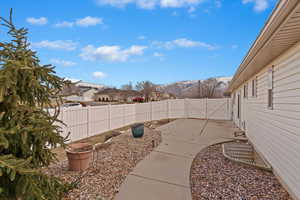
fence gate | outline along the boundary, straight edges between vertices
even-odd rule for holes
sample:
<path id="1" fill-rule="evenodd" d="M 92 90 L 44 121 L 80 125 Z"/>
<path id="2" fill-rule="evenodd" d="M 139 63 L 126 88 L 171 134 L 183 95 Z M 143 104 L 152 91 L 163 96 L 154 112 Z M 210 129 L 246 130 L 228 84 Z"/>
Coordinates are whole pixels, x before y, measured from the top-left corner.
<path id="1" fill-rule="evenodd" d="M 207 102 L 207 114 L 206 118 L 209 119 L 224 120 L 231 120 L 231 100 L 228 98 L 224 98 L 220 99 L 208 99 Z"/>

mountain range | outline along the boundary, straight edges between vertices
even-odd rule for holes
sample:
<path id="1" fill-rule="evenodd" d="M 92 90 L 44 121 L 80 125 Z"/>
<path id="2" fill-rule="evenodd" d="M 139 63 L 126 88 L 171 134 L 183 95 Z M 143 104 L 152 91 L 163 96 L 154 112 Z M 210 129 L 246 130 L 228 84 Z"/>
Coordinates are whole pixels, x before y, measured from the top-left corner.
<path id="1" fill-rule="evenodd" d="M 178 97 L 193 97 L 197 96 L 199 87 L 199 81 L 201 82 L 205 80 L 187 80 L 185 81 L 180 81 L 168 84 L 158 86 L 158 90 L 161 91 L 173 94 Z M 215 79 L 220 82 L 223 82 L 223 85 L 222 83 L 218 89 L 217 87 L 217 93 L 220 95 L 227 89 L 232 77 L 216 77 Z"/>

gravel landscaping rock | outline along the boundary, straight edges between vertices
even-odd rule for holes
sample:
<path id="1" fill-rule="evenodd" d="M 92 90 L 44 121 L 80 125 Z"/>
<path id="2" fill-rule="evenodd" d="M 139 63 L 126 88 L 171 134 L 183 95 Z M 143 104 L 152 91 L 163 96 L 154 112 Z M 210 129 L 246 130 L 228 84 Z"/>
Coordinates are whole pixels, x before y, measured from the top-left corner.
<path id="1" fill-rule="evenodd" d="M 108 200 L 112 199 L 118 191 L 122 183 L 138 162 L 153 150 L 153 143 L 156 147 L 161 141 L 161 137 L 160 132 L 146 128 L 145 129 L 145 135 L 141 138 L 133 138 L 130 130 L 129 130 L 122 134 L 112 138 L 112 144 L 104 148 L 98 149 L 98 160 L 86 171 L 84 173 L 83 177 L 79 183 L 77 188 L 73 189 L 64 200 L 78 199 L 83 200 Z M 64 161 L 50 167 L 46 173 L 56 176 L 68 182 L 74 181 L 80 175 L 80 172 L 73 172 L 68 170 L 67 161 Z"/>
<path id="2" fill-rule="evenodd" d="M 217 200 L 215 199 L 230 200 L 292 200 L 292 199 L 272 173 L 259 169 L 230 161 L 223 156 L 221 145 L 215 145 L 207 148 L 200 152 L 194 159 L 191 169 L 191 188 L 193 200 Z"/>

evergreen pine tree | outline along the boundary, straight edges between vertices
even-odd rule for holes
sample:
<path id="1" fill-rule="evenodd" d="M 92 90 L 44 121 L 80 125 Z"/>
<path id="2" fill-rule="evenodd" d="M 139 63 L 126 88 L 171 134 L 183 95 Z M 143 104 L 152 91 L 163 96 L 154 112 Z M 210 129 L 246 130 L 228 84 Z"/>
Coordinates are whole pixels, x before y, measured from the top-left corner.
<path id="1" fill-rule="evenodd" d="M 59 145 L 65 147 L 64 139 L 60 134 L 59 120 L 57 119 L 58 113 L 50 114 L 47 108 L 51 107 L 54 100 L 59 101 L 58 94 L 61 91 L 65 81 L 56 75 L 54 69 L 51 65 L 41 65 L 36 53 L 30 49 L 30 45 L 27 40 L 28 31 L 24 28 L 17 29 L 12 22 L 11 12 L 9 21 L 0 17 L 1 26 L 8 29 L 7 33 L 11 40 L 0 42 L 0 199 L 36 200 L 43 199 L 50 199 L 52 200 L 61 199 L 66 187 L 59 179 L 45 175 L 41 172 L 41 168 L 46 167 L 56 159 L 56 155 L 49 150 Z"/>

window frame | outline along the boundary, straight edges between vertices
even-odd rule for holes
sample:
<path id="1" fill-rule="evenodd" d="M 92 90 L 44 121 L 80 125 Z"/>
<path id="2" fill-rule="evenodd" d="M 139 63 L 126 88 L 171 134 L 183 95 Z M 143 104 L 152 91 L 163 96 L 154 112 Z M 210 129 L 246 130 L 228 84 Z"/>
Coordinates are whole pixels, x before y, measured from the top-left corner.
<path id="1" fill-rule="evenodd" d="M 257 75 L 252 81 L 252 97 L 255 97 L 256 99 L 257 95 Z"/>
<path id="2" fill-rule="evenodd" d="M 244 95 L 243 96 L 246 100 L 248 97 L 248 83 L 245 83 L 243 91 Z"/>
<path id="3" fill-rule="evenodd" d="M 274 66 L 273 66 L 269 68 L 267 74 L 267 81 L 268 79 L 267 86 L 267 105 L 268 109 L 273 110 L 273 101 L 274 103 L 273 93 L 274 77 Z"/>
<path id="4" fill-rule="evenodd" d="M 233 104 L 236 104 L 235 100 L 236 102 L 236 93 L 234 92 L 232 96 L 233 99 L 232 100 Z"/>
<path id="5" fill-rule="evenodd" d="M 238 108 L 237 113 L 237 118 L 240 119 L 241 119 L 241 94 L 239 93 L 237 93 L 237 110 Z"/>

